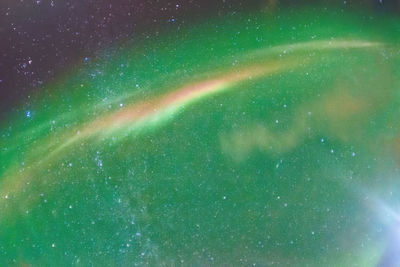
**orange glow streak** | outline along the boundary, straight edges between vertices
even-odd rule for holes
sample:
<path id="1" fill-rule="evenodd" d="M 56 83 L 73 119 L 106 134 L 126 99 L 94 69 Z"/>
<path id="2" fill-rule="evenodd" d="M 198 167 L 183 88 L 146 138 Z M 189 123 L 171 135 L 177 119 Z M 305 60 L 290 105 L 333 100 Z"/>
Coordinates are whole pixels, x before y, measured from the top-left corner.
<path id="1" fill-rule="evenodd" d="M 109 130 L 117 129 L 124 126 L 151 118 L 165 111 L 170 108 L 178 107 L 209 94 L 216 93 L 247 79 L 258 78 L 263 75 L 275 72 L 284 68 L 294 65 L 287 62 L 277 62 L 273 64 L 256 65 L 232 72 L 219 77 L 196 83 L 190 84 L 152 100 L 138 103 L 132 106 L 122 109 L 95 121 L 86 126 L 80 133 L 78 138 L 84 138 L 105 130 Z"/>

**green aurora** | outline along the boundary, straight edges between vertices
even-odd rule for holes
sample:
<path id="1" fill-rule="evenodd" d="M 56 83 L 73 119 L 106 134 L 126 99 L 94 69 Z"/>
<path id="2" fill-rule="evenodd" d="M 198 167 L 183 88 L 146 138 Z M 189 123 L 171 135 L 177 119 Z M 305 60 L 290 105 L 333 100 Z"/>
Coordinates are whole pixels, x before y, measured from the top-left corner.
<path id="1" fill-rule="evenodd" d="M 392 244 L 393 228 L 400 223 L 400 127 L 400 23 L 399 18 L 318 10 L 281 12 L 278 17 L 265 14 L 238 14 L 183 28 L 177 32 L 121 45 L 122 49 L 104 51 L 102 58 L 78 67 L 44 88 L 41 93 L 33 97 L 0 126 L 0 265 L 64 266 L 165 265 L 376 266 Z"/>

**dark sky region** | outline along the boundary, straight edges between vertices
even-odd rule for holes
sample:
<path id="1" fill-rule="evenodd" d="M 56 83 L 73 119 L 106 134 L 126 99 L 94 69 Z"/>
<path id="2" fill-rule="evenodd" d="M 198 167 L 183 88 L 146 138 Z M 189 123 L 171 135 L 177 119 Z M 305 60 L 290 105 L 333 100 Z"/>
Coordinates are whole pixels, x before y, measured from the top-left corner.
<path id="1" fill-rule="evenodd" d="M 371 0 L 347 1 L 323 1 L 235 0 L 178 0 L 174 1 L 164 0 L 1 0 L 0 5 L 0 120 L 6 118 L 8 113 L 14 109 L 31 94 L 66 70 L 85 61 L 93 60 L 99 52 L 107 48 L 115 47 L 124 42 L 132 43 L 144 36 L 152 36 L 167 31 L 179 31 L 180 26 L 193 24 L 217 16 L 222 16 L 234 12 L 257 10 L 263 10 L 267 12 L 276 12 L 288 6 L 295 8 L 302 5 L 319 3 L 319 5 L 338 6 L 343 9 L 352 8 L 367 8 L 377 12 L 383 11 L 396 12 L 400 10 L 398 1 Z"/>

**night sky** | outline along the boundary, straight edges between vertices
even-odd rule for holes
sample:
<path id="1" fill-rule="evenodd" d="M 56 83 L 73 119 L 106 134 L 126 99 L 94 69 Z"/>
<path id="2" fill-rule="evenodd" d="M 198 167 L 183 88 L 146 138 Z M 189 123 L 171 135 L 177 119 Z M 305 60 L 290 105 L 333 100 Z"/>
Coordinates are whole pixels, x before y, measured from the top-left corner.
<path id="1" fill-rule="evenodd" d="M 173 2 L 160 0 L 149 1 L 133 0 L 123 0 L 113 1 L 109 0 L 89 1 L 74 0 L 70 1 L 50 0 L 5 0 L 0 2 L 0 52 L 0 118 L 4 119 L 7 113 L 34 91 L 40 90 L 46 82 L 55 79 L 55 77 L 85 60 L 91 60 L 105 49 L 109 48 L 118 49 L 124 43 L 129 42 L 133 43 L 138 39 L 169 32 L 179 32 L 180 26 L 195 24 L 216 16 L 223 16 L 239 12 L 255 10 L 263 10 L 267 12 L 277 12 L 282 8 L 292 7 L 294 10 L 305 5 L 314 5 L 356 10 L 365 8 L 379 12 L 398 13 L 398 1 L 359 0 L 355 1 L 304 1 L 250 0 L 246 1 L 236 0 L 190 0 Z"/>
<path id="2" fill-rule="evenodd" d="M 386 1 L 202 0 L 172 1 L 108 0 L 3 0 L 0 4 L 0 266 L 345 266 L 400 266 L 400 1 Z"/>
<path id="3" fill-rule="evenodd" d="M 172 2 L 168 1 L 142 1 L 138 0 L 110 1 L 105 0 L 95 1 L 50 1 L 46 0 L 34 1 L 13 1 L 5 0 L 0 3 L 1 16 L 0 21 L 1 56 L 0 61 L 0 85 L 1 113 L 9 110 L 21 99 L 25 99 L 33 91 L 40 90 L 44 83 L 85 60 L 90 60 L 103 50 L 114 46 L 114 49 L 126 42 L 134 43 L 137 39 L 156 36 L 161 32 L 177 32 L 182 25 L 199 22 L 213 16 L 251 9 L 260 5 L 260 1 L 218 1 L 207 0 L 203 1 L 193 0 Z"/>

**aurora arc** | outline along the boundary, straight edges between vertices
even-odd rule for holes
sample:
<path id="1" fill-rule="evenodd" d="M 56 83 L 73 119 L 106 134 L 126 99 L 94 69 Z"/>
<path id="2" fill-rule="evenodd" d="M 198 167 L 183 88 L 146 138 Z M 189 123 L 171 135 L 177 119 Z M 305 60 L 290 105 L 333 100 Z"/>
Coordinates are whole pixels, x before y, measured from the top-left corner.
<path id="1" fill-rule="evenodd" d="M 106 132 L 113 132 L 125 127 L 134 128 L 138 125 L 142 125 L 157 118 L 169 115 L 183 106 L 195 101 L 230 88 L 240 82 L 250 79 L 256 79 L 265 75 L 269 75 L 295 67 L 299 67 L 299 62 L 293 63 L 289 60 L 271 61 L 263 64 L 251 65 L 244 68 L 233 71 L 229 70 L 225 73 L 217 77 L 208 80 L 186 85 L 158 98 L 144 102 L 137 103 L 90 122 L 86 126 L 82 126 L 75 130 L 69 131 L 63 139 L 66 140 L 60 146 L 48 151 L 49 155 L 43 155 L 36 163 L 40 163 L 34 168 L 40 168 L 42 164 L 47 162 L 47 160 L 52 160 L 65 149 L 77 142 L 95 135 Z M 371 42 L 359 40 L 337 40 L 333 41 L 318 41 L 294 44 L 283 46 L 274 47 L 269 49 L 263 50 L 264 54 L 269 55 L 273 52 L 278 53 L 289 50 L 293 53 L 300 51 L 326 50 L 335 49 L 364 48 L 372 48 L 382 46 L 377 42 Z M 26 181 L 22 178 L 14 180 L 14 173 L 10 178 L 12 186 L 9 186 L 3 182 L 0 201 L 7 200 L 9 195 L 13 195 L 18 192 Z M 256 56 L 260 56 L 260 52 L 256 52 Z"/>

